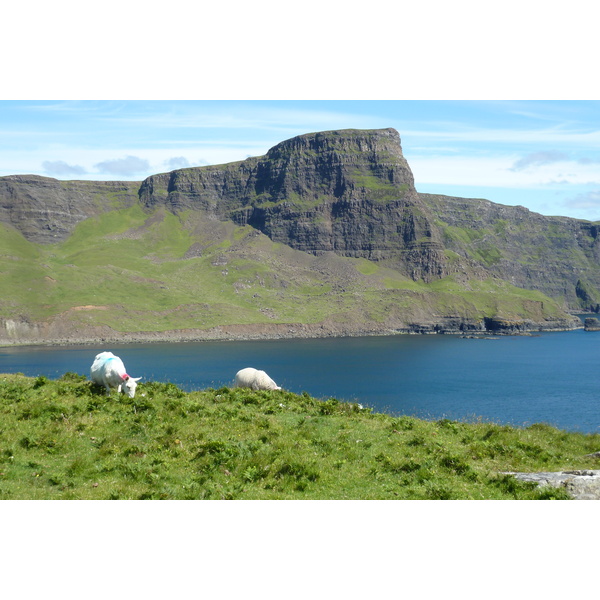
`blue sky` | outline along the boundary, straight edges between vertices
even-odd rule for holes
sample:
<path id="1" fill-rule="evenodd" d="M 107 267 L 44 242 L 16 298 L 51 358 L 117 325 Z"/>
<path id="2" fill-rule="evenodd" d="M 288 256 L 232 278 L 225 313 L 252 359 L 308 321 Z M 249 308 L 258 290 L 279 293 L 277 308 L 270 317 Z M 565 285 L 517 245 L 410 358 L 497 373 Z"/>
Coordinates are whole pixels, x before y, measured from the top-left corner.
<path id="1" fill-rule="evenodd" d="M 538 213 L 600 220 L 600 101 L 555 101 L 368 100 L 278 101 L 249 100 L 149 101 L 4 100 L 0 102 L 0 175 L 30 173 L 64 179 L 109 180 L 141 180 L 150 175 L 183 167 L 225 163 L 265 154 L 270 147 L 285 139 L 304 133 L 346 128 L 367 129 L 393 127 L 400 132 L 403 150 L 412 170 L 418 191 L 487 199 L 503 204 L 524 206 Z"/>

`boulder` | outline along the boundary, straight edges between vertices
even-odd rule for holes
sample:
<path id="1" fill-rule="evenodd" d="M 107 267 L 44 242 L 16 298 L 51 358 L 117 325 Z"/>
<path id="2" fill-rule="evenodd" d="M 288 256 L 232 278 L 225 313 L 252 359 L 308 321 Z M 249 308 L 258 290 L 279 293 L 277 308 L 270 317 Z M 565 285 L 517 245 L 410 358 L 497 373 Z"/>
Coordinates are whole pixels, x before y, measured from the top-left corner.
<path id="1" fill-rule="evenodd" d="M 600 470 L 573 470 L 571 471 L 527 473 L 510 472 L 503 474 L 513 475 L 517 480 L 524 481 L 534 482 L 541 486 L 564 487 L 573 498 L 579 500 L 600 500 Z"/>

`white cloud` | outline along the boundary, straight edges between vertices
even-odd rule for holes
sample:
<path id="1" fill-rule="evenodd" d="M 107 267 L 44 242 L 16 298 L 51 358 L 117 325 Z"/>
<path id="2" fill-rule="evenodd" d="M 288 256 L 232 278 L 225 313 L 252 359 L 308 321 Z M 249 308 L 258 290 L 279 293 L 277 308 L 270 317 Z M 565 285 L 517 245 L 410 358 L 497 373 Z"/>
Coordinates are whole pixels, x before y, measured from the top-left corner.
<path id="1" fill-rule="evenodd" d="M 86 173 L 86 169 L 84 167 L 77 165 L 71 165 L 61 160 L 56 161 L 43 161 L 42 166 L 45 172 L 50 175 L 62 176 L 73 175 L 82 175 Z"/>
<path id="2" fill-rule="evenodd" d="M 494 156 L 421 156 L 409 158 L 409 165 L 412 169 L 416 185 L 423 184 L 471 185 L 485 187 L 537 189 L 555 186 L 600 184 L 600 173 L 593 163 L 583 164 L 577 161 L 566 161 L 539 163 L 536 169 L 514 169 L 514 165 L 521 159 L 512 155 Z"/>
<path id="3" fill-rule="evenodd" d="M 182 156 L 177 157 L 172 157 L 164 162 L 168 169 L 173 170 L 177 169 L 186 168 L 190 166 L 189 160 Z"/>
<path id="4" fill-rule="evenodd" d="M 600 189 L 580 194 L 570 199 L 566 200 L 564 205 L 572 209 L 596 209 L 596 211 L 600 210 Z"/>
<path id="5" fill-rule="evenodd" d="M 530 153 L 515 162 L 511 170 L 514 171 L 519 171 L 532 166 L 537 166 L 549 164 L 569 159 L 568 155 L 562 152 L 551 150 L 549 151 L 541 151 Z"/>
<path id="6" fill-rule="evenodd" d="M 94 165 L 101 173 L 107 173 L 115 175 L 129 176 L 137 173 L 149 171 L 148 170 L 150 166 L 147 160 L 134 156 L 129 155 L 124 158 L 103 161 Z"/>
<path id="7" fill-rule="evenodd" d="M 179 163 L 170 166 L 170 160 L 185 157 L 190 166 L 217 165 L 243 160 L 249 156 L 262 156 L 268 148 L 259 146 L 257 142 L 251 141 L 246 144 L 240 144 L 233 146 L 216 142 L 196 143 L 173 145 L 167 148 L 147 148 L 142 154 L 135 147 L 120 147 L 92 148 L 77 145 L 70 147 L 47 147 L 28 149 L 16 149 L 4 152 L 0 150 L 0 176 L 29 173 L 41 173 L 41 166 L 48 158 L 49 153 L 57 158 L 49 162 L 81 167 L 86 174 L 68 173 L 60 174 L 56 172 L 51 175 L 61 179 L 73 178 L 73 174 L 84 180 L 141 180 L 148 176 L 180 168 Z M 107 159 L 107 156 L 125 156 L 116 160 Z M 126 157 L 132 157 L 136 160 L 129 163 Z M 133 170 L 144 166 L 143 170 Z"/>
<path id="8" fill-rule="evenodd" d="M 577 162 L 580 164 L 586 165 L 591 164 L 600 164 L 600 159 L 596 159 L 588 157 L 581 157 L 583 158 L 579 158 Z"/>
<path id="9" fill-rule="evenodd" d="M 403 140 L 411 139 L 411 147 L 416 147 L 426 140 L 431 147 L 432 141 L 439 140 L 439 143 L 448 144 L 449 142 L 460 143 L 504 144 L 509 145 L 514 149 L 529 144 L 534 144 L 540 147 L 563 147 L 572 146 L 580 150 L 584 148 L 592 148 L 596 151 L 600 144 L 600 130 L 585 131 L 560 127 L 555 127 L 540 129 L 496 128 L 476 127 L 454 123 L 450 124 L 432 122 L 427 124 L 427 129 L 411 129 L 407 127 L 398 129 Z"/>

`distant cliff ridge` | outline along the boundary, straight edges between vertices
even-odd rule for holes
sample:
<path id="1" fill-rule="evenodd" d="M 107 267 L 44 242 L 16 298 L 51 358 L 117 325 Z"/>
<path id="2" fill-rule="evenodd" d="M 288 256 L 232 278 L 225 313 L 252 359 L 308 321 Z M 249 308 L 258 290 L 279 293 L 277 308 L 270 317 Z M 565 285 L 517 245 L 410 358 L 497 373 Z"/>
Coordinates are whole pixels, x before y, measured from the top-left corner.
<path id="1" fill-rule="evenodd" d="M 21 232 L 27 240 L 42 244 L 55 243 L 66 239 L 78 223 L 94 215 L 122 206 L 130 206 L 138 201 L 139 182 L 112 182 L 60 181 L 50 178 L 33 175 L 13 175 L 0 178 L 0 222 L 11 225 Z"/>
<path id="2" fill-rule="evenodd" d="M 566 217 L 548 217 L 532 212 L 521 206 L 504 206 L 485 200 L 426 194 L 419 195 L 436 217 L 436 223 L 441 233 L 444 246 L 448 252 L 455 253 L 463 260 L 473 262 L 485 268 L 488 273 L 522 288 L 540 291 L 553 298 L 563 299 L 571 309 L 598 312 L 600 299 L 600 224 Z"/>
<path id="3" fill-rule="evenodd" d="M 412 173 L 402 153 L 399 134 L 393 129 L 371 131 L 346 130 L 302 135 L 280 143 L 262 157 L 222 166 L 187 169 L 148 178 L 140 187 L 140 200 L 148 209 L 162 204 L 173 212 L 200 210 L 217 219 L 230 219 L 240 225 L 249 224 L 275 241 L 312 254 L 332 251 L 342 256 L 362 257 L 372 260 L 388 259 L 414 279 L 441 277 L 448 272 L 447 262 L 439 233 L 427 206 L 419 197 L 415 189 Z"/>
<path id="4" fill-rule="evenodd" d="M 395 129 L 330 131 L 301 135 L 277 144 L 263 156 L 222 165 L 182 169 L 149 177 L 142 182 L 63 181 L 32 175 L 0 176 L 0 282 L 4 293 L 0 303 L 0 344 L 4 336 L 17 340 L 24 335 L 54 340 L 62 331 L 67 339 L 137 333 L 140 339 L 175 330 L 192 337 L 210 329 L 215 338 L 228 335 L 218 328 L 226 325 L 239 331 L 310 331 L 310 335 L 402 331 L 472 331 L 575 327 L 578 323 L 563 311 L 599 311 L 600 299 L 600 224 L 563 217 L 544 217 L 521 207 L 502 206 L 488 201 L 418 193 Z"/>

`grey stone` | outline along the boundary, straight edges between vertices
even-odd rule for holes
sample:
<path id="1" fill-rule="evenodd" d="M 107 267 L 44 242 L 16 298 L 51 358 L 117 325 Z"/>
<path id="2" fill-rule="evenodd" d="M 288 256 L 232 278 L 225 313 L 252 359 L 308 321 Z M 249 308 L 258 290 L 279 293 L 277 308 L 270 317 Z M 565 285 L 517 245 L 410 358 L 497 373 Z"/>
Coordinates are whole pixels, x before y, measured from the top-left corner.
<path id="1" fill-rule="evenodd" d="M 573 498 L 579 500 L 600 500 L 600 470 L 574 470 L 570 471 L 528 473 L 508 472 L 503 474 L 513 475 L 517 479 L 523 481 L 535 482 L 540 486 L 564 487 Z"/>

